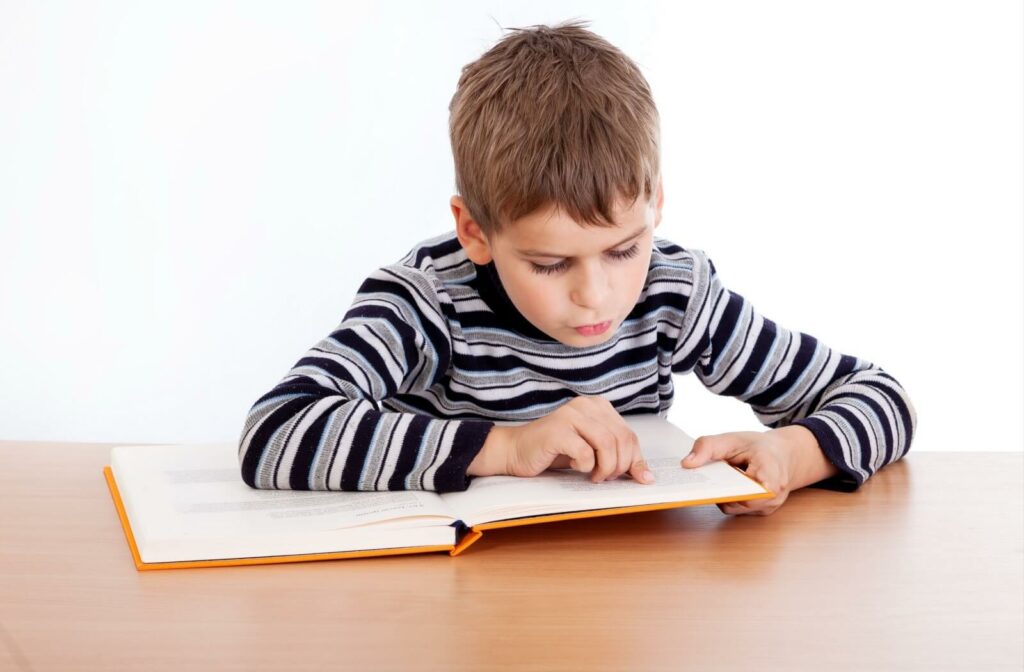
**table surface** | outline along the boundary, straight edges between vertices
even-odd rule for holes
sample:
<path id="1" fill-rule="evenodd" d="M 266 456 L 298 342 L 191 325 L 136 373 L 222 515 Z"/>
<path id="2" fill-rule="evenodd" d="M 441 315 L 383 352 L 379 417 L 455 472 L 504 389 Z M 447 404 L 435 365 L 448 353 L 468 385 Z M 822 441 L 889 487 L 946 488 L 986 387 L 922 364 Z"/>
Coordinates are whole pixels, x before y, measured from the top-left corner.
<path id="1" fill-rule="evenodd" d="M 802 488 L 771 516 L 729 516 L 710 505 L 491 531 L 458 558 L 443 553 L 266 565 L 138 572 L 135 567 L 102 473 L 111 445 L 0 441 L 0 670 L 249 670 L 362 669 L 813 670 L 1021 670 L 1024 660 L 1024 459 L 1020 453 L 915 452 L 885 468 L 854 493 Z"/>

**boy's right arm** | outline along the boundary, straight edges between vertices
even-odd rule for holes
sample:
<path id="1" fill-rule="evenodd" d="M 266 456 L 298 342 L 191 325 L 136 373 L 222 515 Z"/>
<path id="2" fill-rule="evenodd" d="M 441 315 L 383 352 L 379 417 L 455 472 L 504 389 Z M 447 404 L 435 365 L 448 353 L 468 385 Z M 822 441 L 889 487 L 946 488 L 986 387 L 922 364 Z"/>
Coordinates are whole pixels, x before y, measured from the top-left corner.
<path id="1" fill-rule="evenodd" d="M 627 474 L 640 482 L 650 482 L 635 436 L 608 401 L 600 397 L 575 397 L 545 417 L 520 426 L 497 426 L 489 420 L 441 419 L 425 414 L 380 411 L 378 401 L 400 393 L 424 390 L 443 380 L 451 362 L 452 345 L 438 290 L 424 272 L 401 265 L 377 270 L 362 284 L 349 311 L 336 329 L 303 356 L 281 381 L 250 408 L 238 443 L 242 480 L 253 488 L 305 490 L 430 490 L 441 492 L 466 490 L 470 476 L 500 474 L 534 476 L 549 468 L 570 468 L 590 474 L 595 483 Z"/>
<path id="2" fill-rule="evenodd" d="M 251 487 L 265 489 L 323 490 L 429 490 L 441 492 L 465 490 L 469 483 L 467 469 L 480 450 L 494 424 L 490 421 L 441 419 L 425 414 L 382 411 L 377 402 L 400 393 L 424 390 L 441 381 L 451 362 L 451 339 L 436 288 L 424 271 L 402 266 L 391 266 L 376 270 L 365 280 L 339 327 L 307 352 L 274 388 L 255 402 L 248 412 L 239 441 L 239 457 L 242 479 Z"/>

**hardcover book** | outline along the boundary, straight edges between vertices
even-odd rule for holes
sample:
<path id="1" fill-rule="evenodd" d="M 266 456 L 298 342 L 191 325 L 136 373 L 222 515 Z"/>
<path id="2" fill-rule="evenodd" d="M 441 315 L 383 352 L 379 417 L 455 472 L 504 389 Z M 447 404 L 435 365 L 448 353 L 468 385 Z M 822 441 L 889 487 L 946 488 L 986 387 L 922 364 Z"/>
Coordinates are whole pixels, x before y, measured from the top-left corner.
<path id="1" fill-rule="evenodd" d="M 138 570 L 292 562 L 417 553 L 444 552 L 457 556 L 489 530 L 571 519 L 774 497 L 772 493 L 739 469 L 719 460 L 691 470 L 679 466 L 695 441 L 671 422 L 657 415 L 622 416 L 638 435 L 641 451 L 656 479 L 652 484 L 639 483 L 626 476 L 594 484 L 587 473 L 566 469 L 549 470 L 533 477 L 496 476 L 474 477 L 466 491 L 443 493 L 411 490 L 362 492 L 252 489 L 242 481 L 236 443 L 114 447 L 104 474 Z"/>

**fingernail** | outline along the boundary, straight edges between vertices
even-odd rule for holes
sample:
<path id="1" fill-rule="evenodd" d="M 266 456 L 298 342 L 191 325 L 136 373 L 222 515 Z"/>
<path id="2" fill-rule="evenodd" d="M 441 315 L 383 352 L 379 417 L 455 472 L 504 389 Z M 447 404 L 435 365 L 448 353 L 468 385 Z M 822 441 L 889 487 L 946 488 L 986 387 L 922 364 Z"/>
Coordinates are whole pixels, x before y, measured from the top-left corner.
<path id="1" fill-rule="evenodd" d="M 647 470 L 643 472 L 643 477 L 646 482 L 650 482 L 655 480 L 654 474 L 649 470 Z"/>

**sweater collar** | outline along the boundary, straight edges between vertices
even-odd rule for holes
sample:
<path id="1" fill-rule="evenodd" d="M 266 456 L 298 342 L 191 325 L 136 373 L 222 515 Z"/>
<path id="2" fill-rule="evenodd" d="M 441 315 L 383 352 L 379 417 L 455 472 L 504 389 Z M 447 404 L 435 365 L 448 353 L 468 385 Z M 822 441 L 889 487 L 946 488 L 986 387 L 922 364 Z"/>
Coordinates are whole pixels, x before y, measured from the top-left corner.
<path id="1" fill-rule="evenodd" d="M 493 260 L 484 265 L 480 265 L 473 262 L 476 272 L 476 276 L 472 283 L 482 298 L 492 310 L 498 323 L 524 336 L 543 342 L 554 343 L 558 341 L 536 327 L 517 309 L 505 290 Z"/>

